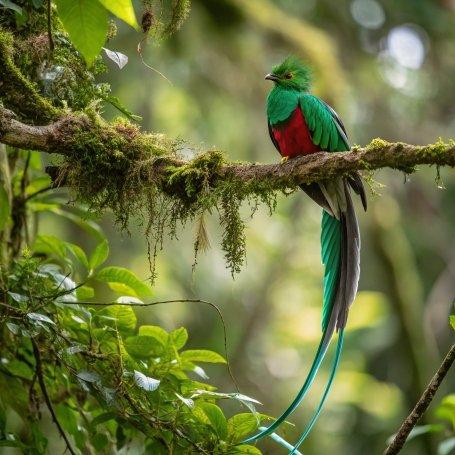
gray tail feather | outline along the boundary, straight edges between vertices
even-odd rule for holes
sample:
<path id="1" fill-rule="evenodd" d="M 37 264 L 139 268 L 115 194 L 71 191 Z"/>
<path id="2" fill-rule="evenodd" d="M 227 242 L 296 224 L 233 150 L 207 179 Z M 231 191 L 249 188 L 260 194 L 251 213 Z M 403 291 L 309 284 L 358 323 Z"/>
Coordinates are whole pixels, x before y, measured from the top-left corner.
<path id="1" fill-rule="evenodd" d="M 340 266 L 339 281 L 327 329 L 324 335 L 324 346 L 329 343 L 335 329 L 339 329 L 345 327 L 347 320 L 348 311 L 356 295 L 360 272 L 360 236 L 358 223 L 349 189 L 349 186 L 353 187 L 354 191 L 361 196 L 363 206 L 366 210 L 366 200 L 361 178 L 356 179 L 349 179 L 343 181 L 346 204 L 346 209 L 342 212 L 340 217 L 341 241 L 341 259 Z M 317 182 L 308 185 L 301 185 L 302 190 L 324 209 L 329 213 L 333 214 L 327 201 Z"/>
<path id="2" fill-rule="evenodd" d="M 356 194 L 360 196 L 364 210 L 366 211 L 367 209 L 367 201 L 365 191 L 362 180 L 359 174 L 357 172 L 348 178 L 348 182 L 351 187 L 356 193 Z"/>
<path id="3" fill-rule="evenodd" d="M 336 325 L 337 329 L 344 328 L 346 324 L 349 309 L 355 298 L 357 291 L 360 272 L 360 236 L 358 222 L 349 190 L 347 182 L 344 180 L 344 188 L 346 200 L 346 209 L 341 215 L 341 228 L 342 232 L 341 239 L 341 258 L 339 283 L 334 302 L 331 319 L 336 318 Z"/>

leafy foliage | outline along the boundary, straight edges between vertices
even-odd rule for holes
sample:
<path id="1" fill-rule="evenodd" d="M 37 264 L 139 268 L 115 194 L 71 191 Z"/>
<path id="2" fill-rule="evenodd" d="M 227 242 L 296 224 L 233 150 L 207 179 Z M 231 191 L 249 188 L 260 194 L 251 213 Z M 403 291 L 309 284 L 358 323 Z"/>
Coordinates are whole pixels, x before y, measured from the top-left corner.
<path id="1" fill-rule="evenodd" d="M 143 306 L 142 298 L 151 295 L 151 288 L 128 269 L 105 265 L 109 252 L 108 242 L 91 223 L 89 230 L 99 242 L 90 254 L 77 245 L 54 236 L 38 234 L 32 249 L 23 249 L 21 256 L 3 264 L 1 279 L 0 342 L 0 444 L 4 447 L 15 447 L 25 452 L 45 453 L 49 445 L 44 429 L 48 413 L 43 413 L 41 404 L 45 404 L 66 440 L 71 453 L 108 453 L 117 452 L 142 436 L 146 453 L 260 453 L 255 447 L 235 447 L 247 433 L 255 430 L 262 418 L 254 409 L 255 400 L 236 393 L 228 394 L 216 392 L 202 366 L 206 363 L 225 364 L 225 360 L 220 354 L 204 349 L 185 349 L 189 336 L 184 326 L 169 332 L 158 326 L 138 324 L 133 306 Z M 25 208 L 28 218 L 48 210 L 58 216 L 66 211 L 59 208 L 58 199 L 39 194 Z M 28 195 L 36 193 L 36 188 L 45 188 L 38 172 L 39 160 L 33 155 L 35 170 L 29 168 L 27 178 L 22 170 L 13 175 L 12 188 L 21 189 L 21 181 L 34 175 L 25 190 Z M 226 417 L 217 403 L 221 400 L 233 400 L 246 406 L 251 412 Z M 96 289 L 106 284 L 115 292 L 118 301 L 99 306 L 90 302 L 97 297 Z M 12 409 L 18 414 L 27 430 L 18 433 L 10 427 Z M 72 220 L 84 225 L 86 221 L 73 214 Z"/>
<path id="2" fill-rule="evenodd" d="M 58 197 L 48 197 L 50 180 L 42 175 L 42 162 L 35 153 L 16 151 L 2 156 L 2 171 L 0 227 L 2 235 L 1 305 L 0 442 L 1 447 L 15 447 L 25 452 L 45 453 L 50 446 L 44 431 L 49 413 L 70 453 L 108 453 L 124 450 L 132 442 L 143 438 L 146 453 L 261 453 L 252 446 L 234 446 L 249 432 L 254 431 L 263 419 L 255 410 L 256 401 L 241 394 L 216 392 L 201 364 L 227 362 L 220 354 L 204 349 L 185 349 L 189 333 L 182 327 L 171 332 L 154 325 L 138 325 L 133 307 L 143 305 L 143 298 L 151 295 L 151 288 L 128 269 L 105 264 L 109 254 L 109 244 L 97 225 L 84 217 L 84 211 L 63 209 Z M 27 118 L 32 113 L 37 120 L 55 117 L 61 108 L 83 109 L 105 127 L 98 115 L 100 99 L 110 102 L 128 116 L 133 117 L 110 93 L 109 85 L 95 83 L 95 76 L 106 69 L 98 57 L 108 34 L 108 11 L 137 28 L 131 0 L 114 3 L 58 0 L 46 19 L 45 2 L 3 3 L 8 12 L 2 26 L 14 32 L 19 24 L 28 22 L 34 26 L 19 35 L 2 34 L 3 58 L 15 84 L 2 87 L 0 98 Z M 67 167 L 78 173 L 78 196 L 96 210 L 111 206 L 123 225 L 138 202 L 125 206 L 126 200 L 136 200 L 124 187 L 124 178 L 115 178 L 115 172 L 134 174 L 125 163 L 133 156 L 116 155 L 116 131 L 128 132 L 133 139 L 138 128 L 119 120 L 114 127 L 108 157 L 95 141 L 88 149 L 86 141 L 77 165 L 68 161 Z M 193 166 L 169 176 L 170 185 L 180 185 L 183 177 L 185 190 L 178 201 L 166 204 L 172 214 L 170 221 L 164 222 L 168 212 L 153 212 L 148 230 L 157 242 L 161 241 L 166 226 L 174 232 L 177 219 L 186 220 L 216 203 L 213 197 L 198 201 L 197 192 L 206 185 L 205 177 L 210 166 L 220 162 L 220 155 L 214 154 L 215 160 L 202 158 L 200 166 Z M 34 235 L 29 223 L 37 223 L 44 212 L 65 218 L 77 224 L 96 239 L 97 243 L 90 255 L 79 245 L 48 234 Z M 160 21 L 149 25 L 156 37 L 168 36 L 179 27 L 189 11 L 189 1 L 175 3 L 170 15 L 162 5 L 146 2 L 148 12 L 161 8 Z M 227 418 L 217 403 L 221 400 L 234 400 L 251 411 Z M 107 285 L 118 298 L 100 307 L 94 303 L 100 287 Z M 28 105 L 13 97 L 28 79 Z M 20 433 L 11 424 L 12 409 L 24 423 Z M 153 147 L 153 155 L 159 155 L 170 146 L 159 140 Z M 101 175 L 107 175 L 117 188 L 102 186 Z M 20 57 L 11 51 L 13 45 L 26 53 Z M 144 194 L 149 206 L 154 188 Z M 41 109 L 33 100 L 43 100 Z M 55 49 L 49 58 L 48 45 Z M 106 165 L 110 167 L 108 173 L 100 170 Z"/>

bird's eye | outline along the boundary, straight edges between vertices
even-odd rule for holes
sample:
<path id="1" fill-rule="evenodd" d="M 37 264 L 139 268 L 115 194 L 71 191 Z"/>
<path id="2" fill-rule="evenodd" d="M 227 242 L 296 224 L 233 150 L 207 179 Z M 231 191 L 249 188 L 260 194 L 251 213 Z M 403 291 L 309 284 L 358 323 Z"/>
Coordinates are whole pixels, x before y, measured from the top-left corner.
<path id="1" fill-rule="evenodd" d="M 292 73 L 288 73 L 285 75 L 285 79 L 292 79 L 293 76 Z"/>

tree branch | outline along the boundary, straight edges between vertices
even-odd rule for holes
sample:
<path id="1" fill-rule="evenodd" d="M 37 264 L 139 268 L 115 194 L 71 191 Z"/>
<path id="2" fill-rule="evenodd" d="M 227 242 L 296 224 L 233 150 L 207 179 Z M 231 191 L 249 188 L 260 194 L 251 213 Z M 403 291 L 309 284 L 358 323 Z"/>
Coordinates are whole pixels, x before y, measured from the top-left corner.
<path id="1" fill-rule="evenodd" d="M 329 179 L 362 170 L 374 170 L 387 167 L 410 173 L 419 164 L 455 167 L 455 143 L 446 144 L 442 142 L 425 146 L 412 145 L 398 142 L 392 143 L 375 138 L 367 147 L 353 147 L 351 152 L 321 153 L 295 158 L 283 164 L 243 164 L 225 163 L 216 170 L 216 176 L 210 179 L 211 186 L 216 185 L 216 181 L 229 178 L 245 184 L 261 181 L 266 181 L 270 189 L 280 190 L 287 187 L 294 187 L 300 184 Z M 76 115 L 72 114 L 61 118 L 55 122 L 45 126 L 31 126 L 16 120 L 14 113 L 0 106 L 0 142 L 16 147 L 69 156 L 76 160 L 84 148 L 90 149 L 94 142 L 103 146 L 109 153 L 109 147 L 116 147 L 110 152 L 123 153 L 128 156 L 132 147 L 157 148 L 157 138 L 162 139 L 161 135 L 146 134 L 121 125 L 105 124 L 101 125 L 84 114 Z M 192 163 L 178 158 L 172 149 L 160 144 L 158 154 L 149 156 L 149 168 L 140 179 L 145 184 L 149 178 L 156 182 L 166 175 L 169 167 L 176 169 Z M 59 174 L 60 168 L 49 169 L 54 177 Z"/>
<path id="2" fill-rule="evenodd" d="M 455 360 L 455 343 L 448 353 L 419 400 L 412 411 L 402 424 L 398 432 L 395 436 L 393 440 L 384 453 L 384 455 L 394 455 L 400 452 L 406 441 L 410 433 L 431 403 L 444 378 Z"/>
<path id="3" fill-rule="evenodd" d="M 39 384 L 45 400 L 46 404 L 54 422 L 56 425 L 60 434 L 64 440 L 66 444 L 67 448 L 71 455 L 77 455 L 73 448 L 62 426 L 61 425 L 55 412 L 46 387 L 42 369 L 41 355 L 40 354 L 39 348 L 35 340 L 32 338 L 32 343 L 33 351 L 36 363 L 36 372 Z"/>

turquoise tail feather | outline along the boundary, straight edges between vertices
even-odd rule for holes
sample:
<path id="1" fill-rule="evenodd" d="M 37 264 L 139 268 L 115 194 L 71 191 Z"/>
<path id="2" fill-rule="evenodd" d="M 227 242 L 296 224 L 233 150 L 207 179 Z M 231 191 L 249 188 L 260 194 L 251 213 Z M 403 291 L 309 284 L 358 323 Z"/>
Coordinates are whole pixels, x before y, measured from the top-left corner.
<path id="1" fill-rule="evenodd" d="M 332 324 L 331 326 L 326 328 L 324 332 L 311 368 L 303 385 L 297 396 L 288 408 L 279 416 L 277 420 L 268 427 L 263 429 L 257 434 L 241 442 L 241 444 L 249 444 L 265 436 L 270 434 L 288 418 L 295 410 L 303 400 L 313 382 L 329 346 L 331 337 L 333 333 L 334 327 Z"/>
<path id="2" fill-rule="evenodd" d="M 323 333 L 313 363 L 302 387 L 298 394 L 291 404 L 275 422 L 255 435 L 245 440 L 240 444 L 248 444 L 270 434 L 293 413 L 303 400 L 314 380 L 327 351 L 336 328 L 339 332 L 338 345 L 329 381 L 320 403 L 310 423 L 294 448 L 298 448 L 303 441 L 308 435 L 315 423 L 321 411 L 332 384 L 342 352 L 343 330 L 346 324 L 347 314 L 356 294 L 360 268 L 359 263 L 360 239 L 358 225 L 352 202 L 346 182 L 341 180 L 344 190 L 343 205 L 346 209 L 341 211 L 339 220 L 324 209 L 322 219 L 321 244 L 322 261 L 324 265 L 324 299 L 322 323 Z"/>
<path id="3" fill-rule="evenodd" d="M 344 329 L 340 329 L 338 336 L 338 341 L 336 353 L 334 362 L 331 373 L 326 388 L 316 411 L 306 429 L 293 448 L 289 455 L 298 455 L 300 452 L 297 450 L 306 438 L 312 429 L 318 418 L 332 385 L 338 366 L 341 356 L 344 334 Z"/>
<path id="4" fill-rule="evenodd" d="M 297 455 L 302 455 L 301 452 L 300 452 L 293 447 L 292 444 L 289 443 L 281 437 L 275 433 L 272 433 L 268 436 L 280 445 L 289 450 L 293 450 L 292 454 Z M 267 428 L 265 427 L 259 427 L 260 430 L 264 430 Z"/>
<path id="5" fill-rule="evenodd" d="M 337 282 L 339 278 L 339 272 L 341 260 L 341 222 L 323 210 L 321 238 L 322 258 L 325 268 L 324 287 L 323 330 L 323 334 L 310 370 L 302 387 L 290 406 L 268 427 L 263 429 L 257 434 L 250 437 L 241 442 L 241 444 L 249 444 L 267 435 L 269 435 L 276 429 L 291 415 L 304 399 L 313 382 L 329 346 L 336 324 L 336 317 L 332 317 L 333 311 L 333 305 L 329 304 L 334 301 L 337 291 Z M 330 248 L 326 246 L 330 244 Z"/>

